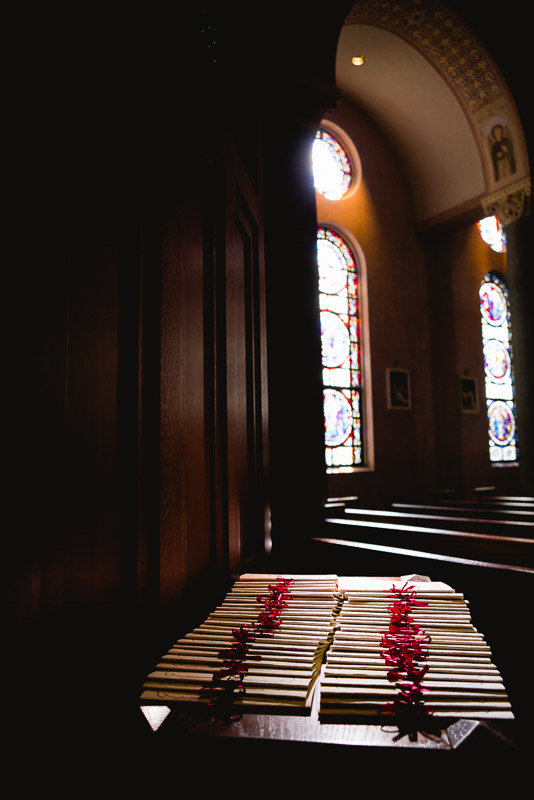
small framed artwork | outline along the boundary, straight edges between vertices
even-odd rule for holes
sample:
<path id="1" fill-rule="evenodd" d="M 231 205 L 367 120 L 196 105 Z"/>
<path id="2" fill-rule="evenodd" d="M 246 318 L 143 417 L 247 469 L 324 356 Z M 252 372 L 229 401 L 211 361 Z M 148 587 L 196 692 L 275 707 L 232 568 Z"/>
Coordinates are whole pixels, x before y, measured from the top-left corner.
<path id="1" fill-rule="evenodd" d="M 465 413 L 476 413 L 478 410 L 478 398 L 477 383 L 475 378 L 467 377 L 462 377 L 460 380 L 461 396 L 461 410 Z"/>
<path id="2" fill-rule="evenodd" d="M 408 370 L 399 368 L 386 368 L 387 409 L 407 410 L 411 408 L 410 374 Z"/>

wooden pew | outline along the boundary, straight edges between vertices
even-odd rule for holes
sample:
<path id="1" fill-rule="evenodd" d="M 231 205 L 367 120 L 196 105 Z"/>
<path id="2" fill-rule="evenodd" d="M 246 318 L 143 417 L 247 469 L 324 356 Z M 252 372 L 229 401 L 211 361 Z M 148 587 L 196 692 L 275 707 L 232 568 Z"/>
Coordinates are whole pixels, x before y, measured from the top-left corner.
<path id="1" fill-rule="evenodd" d="M 444 506 L 450 506 L 473 508 L 473 507 L 493 510 L 504 509 L 518 510 L 522 509 L 534 511 L 534 502 L 527 500 L 508 498 L 504 499 L 490 498 L 463 500 L 443 499 L 439 502 Z"/>
<path id="2" fill-rule="evenodd" d="M 528 496 L 504 495 L 487 495 L 489 496 L 484 496 L 483 501 L 486 502 L 510 502 L 515 503 L 519 502 L 533 504 L 534 502 L 534 497 Z M 481 497 L 477 495 L 476 498 L 477 500 L 482 501 Z"/>
<path id="3" fill-rule="evenodd" d="M 534 497 L 530 496 L 510 495 L 497 495 L 496 491 L 496 487 L 492 486 L 490 487 L 475 487 L 474 492 L 474 499 L 486 502 L 526 502 L 534 504 Z"/>
<path id="4" fill-rule="evenodd" d="M 391 504 L 391 509 L 407 511 L 414 513 L 442 513 L 446 510 L 447 516 L 461 516 L 475 518 L 480 517 L 481 511 L 484 510 L 484 517 L 503 520 L 534 521 L 534 510 L 526 508 L 505 507 L 501 506 L 486 508 L 481 504 L 476 503 L 470 504 L 436 504 L 421 504 L 411 503 L 395 502 Z"/>
<path id="5" fill-rule="evenodd" d="M 352 507 L 359 501 L 359 497 L 351 495 L 352 496 L 347 496 L 328 498 L 324 505 L 324 510 L 327 515 L 342 515 L 345 513 L 345 509 Z"/>
<path id="6" fill-rule="evenodd" d="M 354 540 L 373 546 L 387 546 L 450 557 L 472 560 L 482 563 L 494 563 L 512 567 L 531 568 L 534 575 L 534 538 L 530 539 L 516 536 L 502 536 L 480 532 L 458 530 L 451 527 L 434 528 L 423 525 L 395 523 L 388 519 L 381 521 L 369 515 L 369 519 L 329 518 L 324 521 L 335 534 L 336 538 Z"/>
<path id="7" fill-rule="evenodd" d="M 517 520 L 497 519 L 490 514 L 483 516 L 461 516 L 448 514 L 446 510 L 425 513 L 412 511 L 390 510 L 348 507 L 344 507 L 343 516 L 350 519 L 373 520 L 380 522 L 389 522 L 393 524 L 408 525 L 422 525 L 432 528 L 441 528 L 474 533 L 482 533 L 508 537 L 518 537 L 528 539 L 534 539 L 534 520 Z M 338 516 L 337 512 L 327 516 Z"/>

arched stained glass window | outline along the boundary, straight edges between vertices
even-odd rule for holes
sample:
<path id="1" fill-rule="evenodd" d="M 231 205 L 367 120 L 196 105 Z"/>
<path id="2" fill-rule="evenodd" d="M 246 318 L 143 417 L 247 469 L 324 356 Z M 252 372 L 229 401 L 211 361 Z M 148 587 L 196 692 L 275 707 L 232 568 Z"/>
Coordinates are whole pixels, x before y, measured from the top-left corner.
<path id="1" fill-rule="evenodd" d="M 327 467 L 338 468 L 357 466 L 363 464 L 362 433 L 362 393 L 360 331 L 360 306 L 358 270 L 354 254 L 345 239 L 331 228 L 318 227 L 317 243 L 323 377 L 324 395 L 325 457 Z"/>
<path id="2" fill-rule="evenodd" d="M 488 421 L 489 453 L 491 462 L 515 462 L 518 457 L 516 427 L 516 415 L 514 401 L 513 371 L 508 290 L 505 283 L 495 274 L 489 273 L 485 275 L 480 288 L 480 305 L 485 376 L 485 387 Z"/>
<path id="3" fill-rule="evenodd" d="M 325 128 L 321 127 L 316 134 L 312 153 L 314 182 L 316 190 L 330 200 L 339 200 L 349 191 L 353 177 L 353 172 L 351 162 L 346 150 L 335 136 Z"/>

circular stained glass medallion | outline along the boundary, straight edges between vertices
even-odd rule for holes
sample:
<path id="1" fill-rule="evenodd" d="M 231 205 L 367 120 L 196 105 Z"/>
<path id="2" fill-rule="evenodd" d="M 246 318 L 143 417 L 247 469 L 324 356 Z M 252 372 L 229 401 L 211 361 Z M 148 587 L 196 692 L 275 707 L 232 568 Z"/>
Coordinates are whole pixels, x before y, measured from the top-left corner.
<path id="1" fill-rule="evenodd" d="M 510 376 L 511 366 L 511 362 L 510 355 L 507 348 L 503 342 L 493 339 L 489 339 L 484 346 L 484 361 L 486 374 L 496 383 L 503 383 L 507 381 Z"/>
<path id="2" fill-rule="evenodd" d="M 341 445 L 347 438 L 350 434 L 352 430 L 352 409 L 349 401 L 343 393 L 334 389 L 324 389 L 324 396 L 325 442 L 327 446 L 334 447 Z"/>
<path id="3" fill-rule="evenodd" d="M 346 286 L 347 278 L 347 264 L 342 252 L 333 242 L 325 238 L 317 238 L 317 245 L 318 264 L 319 278 L 319 291 L 326 294 L 337 294 Z"/>
<path id="4" fill-rule="evenodd" d="M 320 312 L 321 326 L 322 362 L 325 367 L 338 367 L 349 357 L 350 347 L 349 331 L 346 326 L 339 316 L 331 312 Z"/>
<path id="5" fill-rule="evenodd" d="M 480 289 L 480 296 L 481 312 L 483 317 L 490 325 L 497 326 L 503 324 L 507 314 L 506 299 L 503 290 L 496 284 L 492 282 L 484 282 Z"/>
<path id="6" fill-rule="evenodd" d="M 488 408 L 488 415 L 489 435 L 494 443 L 501 446 L 505 446 L 511 442 L 515 433 L 515 418 L 512 410 L 508 404 L 503 401 L 494 401 Z"/>

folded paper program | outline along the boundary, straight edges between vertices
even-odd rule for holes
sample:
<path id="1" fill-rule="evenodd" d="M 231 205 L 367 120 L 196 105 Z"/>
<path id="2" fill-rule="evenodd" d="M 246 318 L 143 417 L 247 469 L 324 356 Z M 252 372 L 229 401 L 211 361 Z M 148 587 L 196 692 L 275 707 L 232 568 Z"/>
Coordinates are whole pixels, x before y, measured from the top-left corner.
<path id="1" fill-rule="evenodd" d="M 246 692 L 243 678 L 249 670 L 246 660 L 260 661 L 262 656 L 249 654 L 250 647 L 258 637 L 273 636 L 273 630 L 279 628 L 282 624 L 282 613 L 292 596 L 289 590 L 293 580 L 279 578 L 276 584 L 268 584 L 269 595 L 265 597 L 257 596 L 257 602 L 264 606 L 264 611 L 259 612 L 257 620 L 249 624 L 243 624 L 238 628 L 232 628 L 233 641 L 230 648 L 221 651 L 218 656 L 222 661 L 222 669 L 213 672 L 210 683 L 202 688 L 201 693 L 207 697 L 210 705 L 214 706 L 219 704 L 226 708 L 233 700 L 231 694 L 236 691 L 242 694 Z"/>
<path id="2" fill-rule="evenodd" d="M 333 638 L 335 618 L 341 603 L 336 576 L 245 574 L 237 580 L 222 602 L 201 625 L 176 642 L 144 682 L 142 702 L 202 704 L 215 713 L 230 716 L 246 711 L 269 710 L 287 713 L 309 713 L 324 654 Z"/>
<path id="3" fill-rule="evenodd" d="M 400 589 L 371 584 L 365 579 L 352 579 L 343 594 L 344 602 L 339 615 L 333 642 L 328 652 L 321 687 L 320 716 L 331 721 L 337 716 L 345 719 L 383 721 L 384 714 L 404 717 L 404 721 L 427 725 L 435 718 L 512 719 L 513 715 L 501 676 L 491 660 L 491 652 L 483 637 L 472 624 L 468 605 L 463 596 L 445 584 L 430 582 L 411 582 Z"/>
<path id="4" fill-rule="evenodd" d="M 398 722 L 400 718 L 428 727 L 437 719 L 514 719 L 500 673 L 492 662 L 491 652 L 481 633 L 474 628 L 466 598 L 444 583 L 413 579 L 392 587 L 391 579 L 306 575 L 247 574 L 240 576 L 223 599 L 201 625 L 180 638 L 145 679 L 141 696 L 142 704 L 184 704 L 202 707 L 210 713 L 220 707 L 231 716 L 245 712 L 310 715 L 318 707 L 320 722 L 353 721 L 383 725 L 385 719 Z M 320 699 L 315 707 L 312 701 L 320 689 Z"/>

